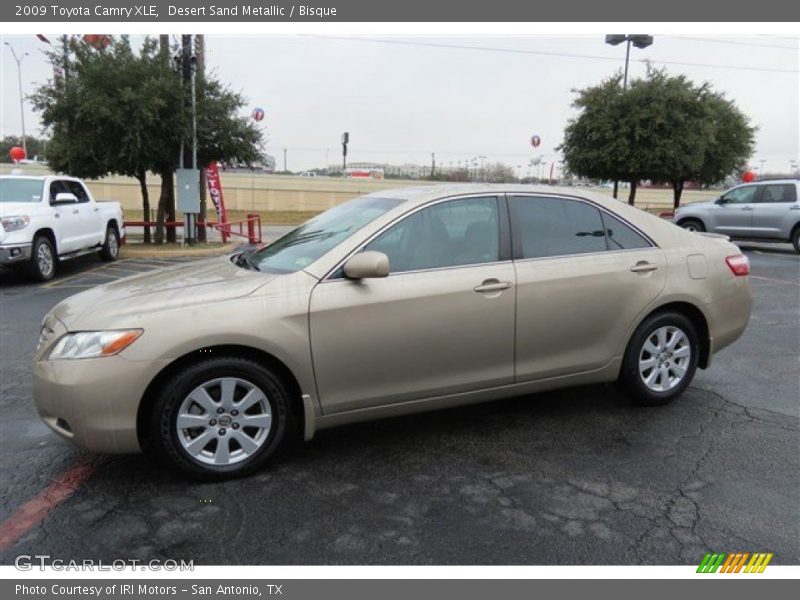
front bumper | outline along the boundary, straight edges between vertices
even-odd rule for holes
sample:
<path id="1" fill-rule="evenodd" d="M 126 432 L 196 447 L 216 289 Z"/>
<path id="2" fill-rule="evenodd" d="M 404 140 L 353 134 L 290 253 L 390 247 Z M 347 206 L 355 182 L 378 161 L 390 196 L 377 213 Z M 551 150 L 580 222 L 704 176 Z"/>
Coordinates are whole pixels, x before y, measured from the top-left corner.
<path id="1" fill-rule="evenodd" d="M 31 243 L 24 243 L 22 244 L 0 244 L 0 266 L 6 266 L 24 262 L 30 259 L 31 255 Z"/>
<path id="2" fill-rule="evenodd" d="M 90 451 L 100 453 L 135 453 L 141 451 L 137 433 L 137 413 L 147 385 L 169 361 L 134 362 L 118 356 L 90 359 L 44 361 L 38 359 L 34 365 L 33 392 L 35 404 L 40 416 L 47 425 L 61 436 Z"/>

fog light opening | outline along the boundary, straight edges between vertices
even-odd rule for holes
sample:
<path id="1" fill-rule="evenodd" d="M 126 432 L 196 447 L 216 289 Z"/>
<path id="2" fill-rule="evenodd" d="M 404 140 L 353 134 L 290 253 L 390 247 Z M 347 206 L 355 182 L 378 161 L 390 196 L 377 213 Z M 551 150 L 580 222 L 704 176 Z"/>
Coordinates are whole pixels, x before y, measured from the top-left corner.
<path id="1" fill-rule="evenodd" d="M 66 432 L 71 434 L 72 432 L 71 428 L 67 422 L 67 421 L 62 418 L 58 418 L 56 421 L 56 426 Z"/>

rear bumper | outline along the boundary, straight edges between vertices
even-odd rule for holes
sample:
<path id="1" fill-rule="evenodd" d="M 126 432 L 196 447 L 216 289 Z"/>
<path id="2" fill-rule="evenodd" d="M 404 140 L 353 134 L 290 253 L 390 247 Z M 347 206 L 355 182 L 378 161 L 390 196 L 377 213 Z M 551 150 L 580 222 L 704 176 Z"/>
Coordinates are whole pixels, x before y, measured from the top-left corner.
<path id="1" fill-rule="evenodd" d="M 48 426 L 61 436 L 88 450 L 99 453 L 135 453 L 141 451 L 137 433 L 137 415 L 146 386 L 168 361 L 133 362 L 118 356 L 93 359 L 38 361 L 34 364 L 33 391 L 35 404 L 41 418 Z"/>
<path id="2" fill-rule="evenodd" d="M 22 244 L 0 244 L 0 265 L 5 266 L 24 262 L 30 259 L 31 255 L 31 243 L 24 243 Z"/>

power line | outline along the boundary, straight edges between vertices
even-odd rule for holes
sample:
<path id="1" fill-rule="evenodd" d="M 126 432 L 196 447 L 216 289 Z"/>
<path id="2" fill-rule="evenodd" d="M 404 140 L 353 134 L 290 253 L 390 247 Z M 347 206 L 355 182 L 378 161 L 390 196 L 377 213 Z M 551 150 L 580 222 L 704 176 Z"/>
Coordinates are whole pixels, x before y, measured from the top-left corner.
<path id="1" fill-rule="evenodd" d="M 620 62 L 620 58 L 606 56 L 533 50 L 480 46 L 475 46 L 426 42 L 355 37 L 311 35 L 305 37 L 351 41 L 438 48 L 443 49 L 452 49 L 504 53 L 530 55 L 539 55 L 569 58 L 576 58 Z M 778 69 L 759 67 L 749 67 L 734 65 L 727 65 L 644 59 L 630 59 L 634 62 L 646 63 L 651 62 L 665 65 L 690 66 L 739 70 L 799 74 L 799 70 Z"/>
<path id="2" fill-rule="evenodd" d="M 728 40 L 709 38 L 702 38 L 687 36 L 680 36 L 662 35 L 662 37 L 679 40 L 688 40 L 709 43 L 736 45 L 750 47 L 758 47 L 789 50 L 796 52 L 798 51 L 798 47 L 778 45 L 755 43 L 740 41 Z"/>

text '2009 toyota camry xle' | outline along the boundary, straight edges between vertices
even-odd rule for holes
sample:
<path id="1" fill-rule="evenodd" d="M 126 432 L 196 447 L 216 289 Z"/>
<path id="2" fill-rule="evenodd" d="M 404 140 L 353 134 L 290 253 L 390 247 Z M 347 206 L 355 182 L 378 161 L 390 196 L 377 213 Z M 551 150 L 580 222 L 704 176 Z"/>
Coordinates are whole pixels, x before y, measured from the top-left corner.
<path id="1" fill-rule="evenodd" d="M 713 354 L 739 338 L 748 323 L 752 303 L 748 259 L 723 236 L 690 232 L 618 201 L 588 192 L 523 186 L 453 185 L 408 188 L 362 196 L 325 212 L 267 246 L 224 257 L 152 271 L 93 288 L 62 301 L 46 316 L 34 363 L 34 397 L 41 416 L 52 429 L 86 449 L 106 454 L 152 450 L 192 474 L 211 477 L 240 475 L 258 469 L 286 440 L 336 425 L 583 384 L 618 381 L 638 404 L 663 404 L 685 390 L 698 368 L 708 368 Z"/>

